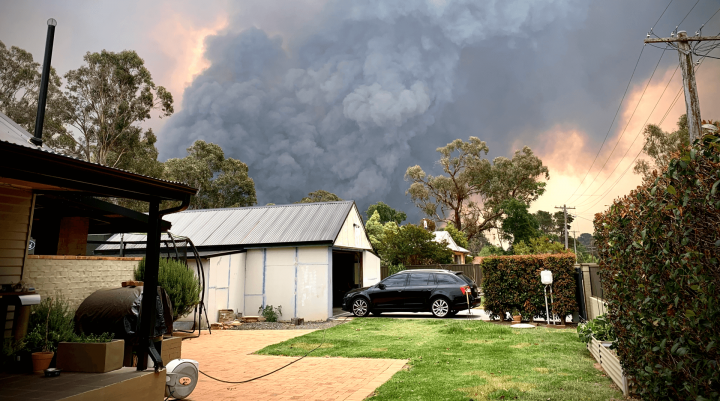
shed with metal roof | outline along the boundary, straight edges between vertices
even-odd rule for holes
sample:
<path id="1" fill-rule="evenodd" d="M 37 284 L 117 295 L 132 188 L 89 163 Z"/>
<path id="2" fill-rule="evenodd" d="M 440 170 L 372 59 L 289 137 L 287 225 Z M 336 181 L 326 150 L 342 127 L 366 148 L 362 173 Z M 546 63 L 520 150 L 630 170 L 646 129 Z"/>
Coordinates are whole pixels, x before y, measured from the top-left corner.
<path id="1" fill-rule="evenodd" d="M 172 224 L 171 235 L 190 238 L 195 245 L 204 267 L 207 297 L 204 301 L 211 319 L 216 318 L 220 309 L 232 309 L 245 315 L 257 315 L 259 308 L 271 305 L 275 307 L 282 306 L 282 320 L 299 317 L 309 321 L 325 320 L 340 310 L 343 294 L 352 289 L 376 284 L 380 279 L 380 260 L 374 253 L 361 216 L 354 201 L 328 202 L 185 211 L 165 217 Z M 109 241 L 119 243 L 122 239 L 123 255 L 143 254 L 145 234 L 115 234 Z M 105 244 L 96 249 L 97 254 L 119 254 L 121 244 Z"/>

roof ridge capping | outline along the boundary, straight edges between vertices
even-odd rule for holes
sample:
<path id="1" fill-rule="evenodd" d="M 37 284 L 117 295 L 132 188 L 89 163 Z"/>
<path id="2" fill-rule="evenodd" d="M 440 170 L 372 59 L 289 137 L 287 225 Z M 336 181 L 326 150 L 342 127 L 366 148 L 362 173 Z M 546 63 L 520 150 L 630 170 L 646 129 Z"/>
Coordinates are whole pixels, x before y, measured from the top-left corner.
<path id="1" fill-rule="evenodd" d="M 222 208 L 200 209 L 190 209 L 179 213 L 207 212 L 216 211 L 221 211 L 228 210 L 226 211 L 251 209 L 272 208 L 294 207 L 313 206 L 319 205 L 342 204 L 355 204 L 354 200 L 346 200 L 342 201 L 321 202 L 305 203 L 296 203 L 275 205 L 253 206 L 230 207 Z"/>

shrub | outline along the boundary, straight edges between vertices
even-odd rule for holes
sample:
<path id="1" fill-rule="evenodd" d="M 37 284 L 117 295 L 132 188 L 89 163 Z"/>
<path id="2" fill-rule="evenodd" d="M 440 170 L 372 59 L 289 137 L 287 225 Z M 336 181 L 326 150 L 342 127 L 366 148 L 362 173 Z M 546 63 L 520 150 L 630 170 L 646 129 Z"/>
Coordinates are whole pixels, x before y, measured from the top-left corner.
<path id="1" fill-rule="evenodd" d="M 565 254 L 518 256 L 493 256 L 484 258 L 481 264 L 483 271 L 483 289 L 485 296 L 483 304 L 485 309 L 490 312 L 491 317 L 504 317 L 505 313 L 517 308 L 525 319 L 537 316 L 546 317 L 544 288 L 540 280 L 540 272 L 545 269 L 552 271 L 553 275 L 553 287 L 554 309 L 557 314 L 563 318 L 568 314 L 577 310 L 577 305 L 575 297 L 576 287 L 574 266 L 575 256 L 571 253 Z"/>
<path id="2" fill-rule="evenodd" d="M 58 295 L 54 298 L 48 297 L 42 300 L 40 304 L 33 306 L 28 325 L 28 333 L 24 340 L 28 351 L 34 352 L 47 350 L 54 352 L 57 348 L 58 342 L 68 341 L 74 337 L 74 312 L 64 298 Z"/>
<path id="3" fill-rule="evenodd" d="M 264 307 L 260 305 L 258 312 L 261 316 L 265 317 L 266 321 L 271 322 L 277 322 L 279 316 L 282 316 L 281 306 L 276 307 L 275 309 L 272 305 L 268 305 Z"/>
<path id="4" fill-rule="evenodd" d="M 200 284 L 193 270 L 189 269 L 185 264 L 179 261 L 172 259 L 161 258 L 160 262 L 158 278 L 158 285 L 162 287 L 167 293 L 172 305 L 173 313 L 173 321 L 175 321 L 180 317 L 186 315 L 192 311 L 195 305 L 199 304 Z M 145 257 L 139 263 L 134 272 L 134 279 L 140 281 L 144 281 L 145 265 Z"/>
<path id="5" fill-rule="evenodd" d="M 642 399 L 720 399 L 720 304 L 717 297 L 720 292 L 720 195 L 720 138 L 705 136 L 671 160 L 666 171 L 615 202 L 605 213 L 596 215 L 594 223 L 600 260 L 601 277 L 610 320 L 618 337 L 617 351 L 626 375 L 631 376 Z"/>
<path id="6" fill-rule="evenodd" d="M 580 324 L 578 325 L 577 330 L 580 340 L 585 343 L 589 343 L 593 335 L 597 341 L 609 341 L 615 343 L 617 340 L 614 330 L 610 322 L 605 315 L 601 315 L 596 318 L 586 323 Z"/>

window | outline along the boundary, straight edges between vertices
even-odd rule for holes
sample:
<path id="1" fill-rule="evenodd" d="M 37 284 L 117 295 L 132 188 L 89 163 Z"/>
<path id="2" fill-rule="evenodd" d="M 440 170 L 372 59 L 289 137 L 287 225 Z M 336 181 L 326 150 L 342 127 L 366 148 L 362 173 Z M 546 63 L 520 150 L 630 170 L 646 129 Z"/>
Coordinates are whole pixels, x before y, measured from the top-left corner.
<path id="1" fill-rule="evenodd" d="M 410 275 L 410 280 L 409 278 L 408 286 L 425 286 L 427 285 L 430 274 L 426 273 L 413 273 L 411 274 Z"/>
<path id="2" fill-rule="evenodd" d="M 459 277 L 463 280 L 469 285 L 474 285 L 475 283 L 471 278 L 461 273 L 461 274 L 456 275 Z"/>
<path id="3" fill-rule="evenodd" d="M 386 285 L 386 287 L 401 287 L 405 286 L 405 285 L 407 274 L 401 274 L 389 277 L 382 281 L 382 283 Z"/>
<path id="4" fill-rule="evenodd" d="M 448 274 L 438 274 L 436 276 L 437 282 L 439 285 L 456 284 L 460 284 L 460 280 L 455 277 L 454 275 Z"/>

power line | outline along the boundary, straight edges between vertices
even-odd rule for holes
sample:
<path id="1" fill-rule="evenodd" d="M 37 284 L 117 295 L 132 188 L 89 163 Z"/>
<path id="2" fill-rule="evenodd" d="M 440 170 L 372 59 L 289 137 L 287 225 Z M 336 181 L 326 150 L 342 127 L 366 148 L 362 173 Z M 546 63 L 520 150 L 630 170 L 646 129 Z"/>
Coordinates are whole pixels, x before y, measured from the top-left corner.
<path id="1" fill-rule="evenodd" d="M 644 149 L 640 149 L 640 150 L 633 159 L 629 166 L 626 169 L 618 178 L 608 189 L 605 193 L 606 197 L 610 192 L 628 172 Z M 663 118 L 659 124 L 662 124 L 672 108 L 673 108 L 679 96 L 683 91 L 681 87 L 673 102 L 668 109 L 665 114 Z M 596 202 L 580 213 L 584 213 L 590 210 L 602 200 L 604 199 L 604 196 L 599 198 Z M 701 60 L 697 67 L 694 69 L 697 70 L 701 66 L 704 60 Z"/>
<path id="2" fill-rule="evenodd" d="M 624 135 L 646 92 L 663 57 L 665 53 L 664 49 L 645 87 L 642 92 L 641 96 L 636 105 L 623 130 L 611 152 L 608 156 L 606 160 L 598 172 L 580 196 L 581 196 L 590 188 L 602 171 L 607 164 L 620 142 Z"/>
<path id="3" fill-rule="evenodd" d="M 595 196 L 597 193 L 615 172 L 622 163 L 626 156 L 637 140 L 644 131 L 647 126 L 649 121 L 660 102 L 678 70 L 679 70 L 679 65 L 678 65 L 668 81 L 664 89 L 643 125 L 631 144 L 628 147 L 626 151 L 611 173 L 607 175 L 605 179 L 595 191 L 591 196 Z M 582 204 L 578 206 L 581 207 L 588 204 L 593 200 L 587 200 Z"/>
<path id="4" fill-rule="evenodd" d="M 690 10 L 683 19 L 678 25 L 678 28 L 687 17 L 692 12 L 695 7 L 699 2 L 701 0 L 697 0 L 693 7 Z"/>
<path id="5" fill-rule="evenodd" d="M 610 133 L 621 107 L 633 78 L 640 60 L 644 51 L 645 46 L 643 46 L 639 55 L 632 73 L 625 90 L 609 128 L 603 141 L 591 165 L 588 169 L 580 184 L 576 188 L 566 201 L 563 203 L 567 203 L 574 195 L 584 182 L 595 163 Z"/>
<path id="6" fill-rule="evenodd" d="M 598 158 L 601 151 L 609 135 L 626 96 L 631 83 L 644 50 L 645 46 L 643 46 L 633 69 L 632 73 L 625 90 L 612 121 L 609 127 L 605 137 L 591 165 L 588 169 L 580 184 L 578 185 L 570 196 L 564 203 L 567 203 L 575 194 L 580 187 L 581 187 Z M 660 16 L 650 30 L 652 31 L 657 24 L 664 15 L 668 8 L 672 4 L 673 0 L 671 0 L 663 11 Z"/>

